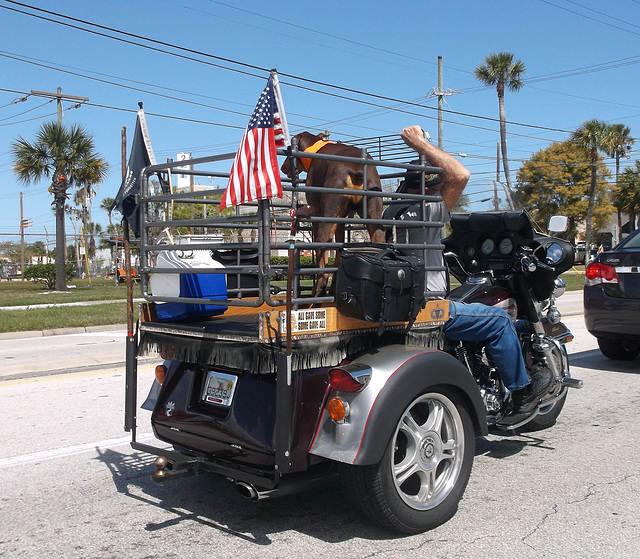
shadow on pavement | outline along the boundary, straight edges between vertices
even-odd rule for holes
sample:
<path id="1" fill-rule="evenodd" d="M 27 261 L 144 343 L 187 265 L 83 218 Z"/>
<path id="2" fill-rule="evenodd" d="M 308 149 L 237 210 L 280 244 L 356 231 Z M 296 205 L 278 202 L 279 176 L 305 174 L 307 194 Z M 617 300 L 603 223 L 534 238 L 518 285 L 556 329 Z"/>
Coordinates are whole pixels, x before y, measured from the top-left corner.
<path id="1" fill-rule="evenodd" d="M 612 360 L 605 357 L 599 349 L 594 349 L 570 354 L 569 361 L 571 367 L 582 367 L 601 371 L 623 373 L 640 374 L 640 357 L 633 360 L 626 361 L 622 360 Z"/>
<path id="2" fill-rule="evenodd" d="M 368 540 L 392 540 L 402 536 L 383 529 L 367 520 L 354 508 L 345 503 L 345 497 L 338 486 L 262 501 L 252 502 L 241 496 L 230 482 L 218 476 L 208 473 L 172 479 L 161 485 L 151 480 L 155 457 L 139 453 L 127 454 L 110 450 L 100 451 L 97 459 L 103 462 L 111 472 L 116 491 L 147 506 L 156 508 L 156 512 L 148 514 L 155 519 L 147 523 L 145 530 L 156 531 L 187 522 L 194 522 L 259 546 L 270 545 L 272 541 L 271 534 L 293 530 L 329 543 L 348 541 L 354 538 L 364 538 Z M 157 521 L 159 516 L 165 516 L 165 520 Z M 157 509 L 163 511 L 161 515 L 157 515 Z"/>

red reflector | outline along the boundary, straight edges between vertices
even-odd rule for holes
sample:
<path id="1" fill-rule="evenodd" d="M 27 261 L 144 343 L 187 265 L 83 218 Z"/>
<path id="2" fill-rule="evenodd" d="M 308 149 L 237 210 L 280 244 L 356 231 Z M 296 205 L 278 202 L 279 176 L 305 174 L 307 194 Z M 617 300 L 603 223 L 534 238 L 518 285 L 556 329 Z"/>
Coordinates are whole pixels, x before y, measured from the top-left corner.
<path id="1" fill-rule="evenodd" d="M 591 281 L 601 279 L 608 283 L 618 283 L 618 276 L 615 267 L 597 262 L 594 262 L 589 264 L 585 270 L 586 279 Z"/>
<path id="2" fill-rule="evenodd" d="M 356 392 L 362 389 L 364 385 L 358 382 L 347 372 L 341 369 L 330 369 L 330 385 L 335 390 L 347 392 Z"/>
<path id="3" fill-rule="evenodd" d="M 599 263 L 590 263 L 585 270 L 585 275 L 587 279 L 592 280 L 599 276 Z"/>

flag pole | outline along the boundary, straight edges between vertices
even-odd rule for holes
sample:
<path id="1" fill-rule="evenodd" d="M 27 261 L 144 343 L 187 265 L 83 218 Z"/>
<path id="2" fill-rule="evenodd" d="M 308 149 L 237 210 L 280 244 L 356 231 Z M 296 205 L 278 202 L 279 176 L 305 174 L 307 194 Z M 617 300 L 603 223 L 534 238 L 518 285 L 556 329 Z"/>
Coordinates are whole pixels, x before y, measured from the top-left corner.
<path id="1" fill-rule="evenodd" d="M 127 330 L 125 360 L 126 369 L 125 374 L 125 419 L 124 430 L 132 432 L 132 442 L 136 442 L 137 396 L 137 345 L 134 331 L 133 308 L 133 287 L 131 267 L 130 228 L 128 218 L 123 216 L 123 239 L 125 266 L 127 313 Z M 123 161 L 123 180 L 127 171 L 126 161 Z M 126 155 L 126 145 L 122 151 Z M 142 109 L 141 101 L 138 106 Z M 127 141 L 123 135 L 123 142 Z"/>

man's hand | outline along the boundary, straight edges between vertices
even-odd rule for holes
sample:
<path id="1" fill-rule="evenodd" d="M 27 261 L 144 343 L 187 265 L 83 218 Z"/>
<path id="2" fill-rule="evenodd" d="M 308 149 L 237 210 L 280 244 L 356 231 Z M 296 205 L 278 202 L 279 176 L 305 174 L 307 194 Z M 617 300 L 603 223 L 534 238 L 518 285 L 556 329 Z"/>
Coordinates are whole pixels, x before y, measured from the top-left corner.
<path id="1" fill-rule="evenodd" d="M 419 125 L 414 125 L 404 128 L 400 134 L 404 142 L 410 147 L 416 151 L 421 152 L 420 147 L 423 147 L 427 142 L 423 129 Z"/>

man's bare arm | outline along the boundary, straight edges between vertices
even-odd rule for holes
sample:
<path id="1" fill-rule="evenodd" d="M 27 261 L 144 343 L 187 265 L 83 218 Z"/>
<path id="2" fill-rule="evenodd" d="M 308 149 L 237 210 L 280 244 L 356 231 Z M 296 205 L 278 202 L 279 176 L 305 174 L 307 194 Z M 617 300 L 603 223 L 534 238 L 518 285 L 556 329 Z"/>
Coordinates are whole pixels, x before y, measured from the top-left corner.
<path id="1" fill-rule="evenodd" d="M 441 150 L 426 140 L 423 130 L 420 126 L 415 125 L 405 128 L 401 133 L 401 137 L 405 143 L 419 154 L 425 156 L 431 165 L 442 168 L 443 171 L 441 175 L 442 183 L 440 190 L 443 200 L 449 211 L 451 211 L 466 186 L 470 176 L 468 169 L 452 156 Z"/>

